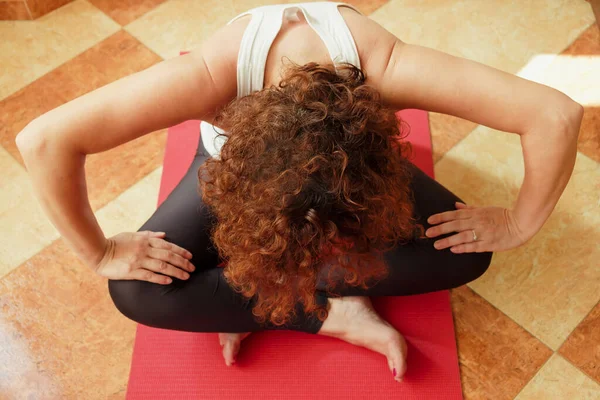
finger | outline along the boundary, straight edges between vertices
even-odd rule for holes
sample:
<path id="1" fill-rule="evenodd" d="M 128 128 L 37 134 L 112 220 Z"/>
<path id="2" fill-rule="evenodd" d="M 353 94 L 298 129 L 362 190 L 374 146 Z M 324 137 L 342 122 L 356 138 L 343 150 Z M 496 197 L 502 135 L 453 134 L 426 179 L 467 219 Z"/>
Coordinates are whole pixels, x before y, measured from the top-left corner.
<path id="1" fill-rule="evenodd" d="M 164 232 L 157 232 L 146 230 L 142 231 L 139 231 L 136 233 L 146 235 L 152 237 L 159 237 L 164 236 L 167 234 Z"/>
<path id="2" fill-rule="evenodd" d="M 443 222 L 447 222 L 453 220 L 462 219 L 466 219 L 470 217 L 470 210 L 464 209 L 463 210 L 449 211 L 441 213 L 435 214 L 429 217 L 427 221 L 430 224 L 438 224 Z"/>
<path id="3" fill-rule="evenodd" d="M 464 231 L 450 237 L 439 240 L 434 243 L 434 247 L 439 250 L 447 248 L 453 246 L 465 243 L 469 243 L 473 241 L 472 231 Z"/>
<path id="4" fill-rule="evenodd" d="M 455 205 L 457 209 L 468 209 L 473 207 L 471 206 L 469 206 L 464 203 L 460 202 L 455 202 Z"/>
<path id="5" fill-rule="evenodd" d="M 469 253 L 476 252 L 478 253 L 487 251 L 482 243 L 483 242 L 476 242 L 468 243 L 457 245 L 458 246 L 453 246 L 450 250 L 454 253 L 460 254 L 461 253 Z"/>
<path id="6" fill-rule="evenodd" d="M 162 239 L 154 238 L 150 238 L 149 242 L 152 247 L 159 249 L 164 249 L 179 255 L 187 259 L 192 259 L 192 253 L 185 249 L 175 244 Z"/>
<path id="7" fill-rule="evenodd" d="M 175 277 L 182 280 L 186 280 L 189 278 L 189 274 L 181 269 L 174 266 L 168 262 L 153 258 L 147 257 L 142 263 L 143 268 L 165 275 Z"/>
<path id="8" fill-rule="evenodd" d="M 166 249 L 161 249 L 150 247 L 147 254 L 151 257 L 155 259 L 164 261 L 172 265 L 191 272 L 195 269 L 191 262 L 186 259 L 180 255 L 170 251 Z"/>
<path id="9" fill-rule="evenodd" d="M 139 268 L 132 271 L 126 279 L 132 279 L 151 282 L 151 283 L 162 284 L 164 285 L 172 283 L 172 279 L 169 277 L 163 275 L 157 274 L 151 271 L 146 269 Z"/>
<path id="10" fill-rule="evenodd" d="M 425 232 L 427 237 L 436 237 L 440 235 L 452 232 L 459 232 L 467 230 L 471 228 L 470 221 L 466 220 L 457 220 L 437 225 L 429 229 Z"/>

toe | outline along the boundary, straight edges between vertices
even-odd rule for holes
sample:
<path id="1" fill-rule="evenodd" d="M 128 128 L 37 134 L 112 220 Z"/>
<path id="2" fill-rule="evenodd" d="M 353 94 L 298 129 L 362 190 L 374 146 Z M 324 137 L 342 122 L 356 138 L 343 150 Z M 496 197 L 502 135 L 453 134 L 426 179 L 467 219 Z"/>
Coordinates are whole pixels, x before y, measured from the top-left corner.
<path id="1" fill-rule="evenodd" d="M 231 340 L 226 342 L 223 348 L 223 356 L 225 360 L 226 366 L 230 366 L 235 363 L 236 357 L 240 349 L 240 342 Z"/>
<path id="2" fill-rule="evenodd" d="M 233 347 L 232 342 L 226 342 L 224 346 L 223 347 L 223 355 L 225 362 L 227 366 L 231 366 L 234 361 Z"/>
<path id="3" fill-rule="evenodd" d="M 402 381 L 407 369 L 406 356 L 406 343 L 403 337 L 400 334 L 399 340 L 392 346 L 390 346 L 388 360 L 388 364 L 391 371 L 396 381 Z"/>

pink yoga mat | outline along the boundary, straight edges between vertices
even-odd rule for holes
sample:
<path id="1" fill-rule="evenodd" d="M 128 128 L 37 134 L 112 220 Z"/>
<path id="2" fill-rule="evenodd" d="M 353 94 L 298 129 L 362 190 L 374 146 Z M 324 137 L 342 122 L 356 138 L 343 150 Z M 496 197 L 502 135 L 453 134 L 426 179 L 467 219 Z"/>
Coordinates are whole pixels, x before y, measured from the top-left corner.
<path id="1" fill-rule="evenodd" d="M 225 365 L 216 333 L 192 333 L 164 330 L 138 325 L 127 393 L 127 399 L 245 399 L 345 399 L 462 399 L 453 323 L 448 290 L 423 295 L 399 297 L 373 297 L 372 301 L 378 312 L 404 335 L 408 343 L 408 368 L 403 383 L 394 382 L 384 356 L 336 339 L 292 331 L 266 331 L 254 333 L 244 340 L 235 365 L 229 368 Z M 188 121 L 169 129 L 159 199 L 159 205 L 175 187 L 190 166 L 199 138 L 199 121 Z M 410 124 L 411 132 L 408 139 L 413 143 L 415 157 L 412 161 L 432 177 L 433 167 L 427 113 L 419 110 L 404 110 L 398 115 Z"/>

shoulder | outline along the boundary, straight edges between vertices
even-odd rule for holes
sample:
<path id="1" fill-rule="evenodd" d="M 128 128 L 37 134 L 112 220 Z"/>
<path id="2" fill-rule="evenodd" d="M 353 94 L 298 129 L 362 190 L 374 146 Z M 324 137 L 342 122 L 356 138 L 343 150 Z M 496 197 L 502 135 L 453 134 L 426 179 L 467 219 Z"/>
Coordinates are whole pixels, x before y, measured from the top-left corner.
<path id="1" fill-rule="evenodd" d="M 388 31 L 378 23 L 366 16 L 362 15 L 347 7 L 340 7 L 339 9 L 354 39 L 361 62 L 361 67 L 367 77 L 367 83 L 375 82 L 384 73 L 391 54 L 394 48 L 400 41 L 397 37 Z"/>
<path id="2" fill-rule="evenodd" d="M 230 24 L 223 26 L 202 42 L 199 47 L 191 51 L 193 53 L 201 54 L 202 61 L 210 73 L 212 83 L 216 88 L 223 93 L 222 97 L 231 100 L 237 96 L 237 62 L 239 50 L 244 32 L 250 20 L 250 15 L 239 18 Z"/>

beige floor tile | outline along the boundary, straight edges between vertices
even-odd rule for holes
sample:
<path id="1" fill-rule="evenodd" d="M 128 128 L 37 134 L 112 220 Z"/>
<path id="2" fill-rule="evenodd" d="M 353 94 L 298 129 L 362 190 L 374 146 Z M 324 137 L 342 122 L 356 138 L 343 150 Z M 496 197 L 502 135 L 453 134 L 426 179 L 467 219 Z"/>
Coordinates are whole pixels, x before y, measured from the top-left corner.
<path id="1" fill-rule="evenodd" d="M 26 0 L 27 5 L 32 15 L 33 19 L 36 19 L 49 13 L 69 3 L 74 0 Z"/>
<path id="2" fill-rule="evenodd" d="M 120 26 L 96 8 L 84 0 L 79 0 L 62 7 L 34 21 L 8 21 L 0 23 L 0 65 L 3 71 L 0 75 L 0 100 L 15 92 L 118 30 Z"/>
<path id="3" fill-rule="evenodd" d="M 269 4 L 292 3 L 299 2 L 294 0 L 248 0 L 234 1 L 208 0 L 200 2 L 192 2 L 185 0 L 169 0 L 155 8 L 146 14 L 124 27 L 129 32 L 147 46 L 166 60 L 178 55 L 180 51 L 189 50 L 199 45 L 206 38 L 237 15 L 252 8 Z M 359 8 L 361 3 L 368 4 L 368 2 L 357 1 Z"/>
<path id="4" fill-rule="evenodd" d="M 466 286 L 451 290 L 451 301 L 456 332 L 462 387 L 465 400 L 476 399 L 512 400 L 553 353 L 550 349 L 497 309 Z"/>
<path id="5" fill-rule="evenodd" d="M 449 150 L 479 125 L 467 120 L 450 115 L 432 112 L 428 113 L 432 141 L 433 161 L 435 163 L 441 159 L 445 153 Z"/>
<path id="6" fill-rule="evenodd" d="M 422 1 L 416 0 L 393 0 L 373 13 L 371 17 L 402 40 L 406 42 L 433 48 L 454 55 L 477 61 L 508 72 L 515 73 L 536 53 L 559 53 L 595 20 L 590 5 L 582 0 L 533 0 L 526 3 L 515 1 L 508 2 L 501 0 L 486 1 L 450 0 Z"/>
<path id="7" fill-rule="evenodd" d="M 600 78 L 597 72 L 600 68 L 600 57 L 591 55 L 562 55 L 544 54 L 532 58 L 524 68 L 518 72 L 518 75 L 525 78 L 554 88 L 564 93 L 574 100 L 580 103 L 584 106 L 600 106 Z"/>
<path id="8" fill-rule="evenodd" d="M 97 210 L 107 204 L 123 192 L 157 168 L 161 166 L 164 158 L 167 129 L 163 129 L 144 136 L 105 152 L 89 156 L 86 165 L 86 175 L 90 200 L 93 210 Z"/>
<path id="9" fill-rule="evenodd" d="M 568 48 L 561 52 L 562 55 L 600 55 L 600 30 L 597 24 L 592 24 L 572 43 L 570 44 Z"/>
<path id="10" fill-rule="evenodd" d="M 582 104 L 585 108 L 584 116 L 581 127 L 578 148 L 583 153 L 596 161 L 600 161 L 600 77 L 597 72 L 600 68 L 600 35 L 597 24 L 593 24 L 583 33 L 564 51 L 559 55 L 541 55 L 534 58 L 519 72 L 519 76 L 556 88 Z"/>
<path id="11" fill-rule="evenodd" d="M 600 168 L 598 163 L 579 153 L 572 177 L 555 210 L 542 229 L 527 245 L 508 251 L 496 253 L 489 271 L 469 286 L 554 350 L 562 344 L 569 334 L 599 300 L 600 270 L 598 263 L 600 256 L 600 213 L 598 209 L 600 189 Z M 523 165 L 519 137 L 480 126 L 436 163 L 435 178 L 470 204 L 512 207 L 523 177 Z"/>
<path id="12" fill-rule="evenodd" d="M 365 15 L 369 15 L 376 10 L 386 4 L 390 0 L 347 0 L 343 2 L 354 6 Z"/>
<path id="13" fill-rule="evenodd" d="M 515 400 L 562 400 L 566 399 L 589 400 L 597 400 L 600 396 L 600 385 L 592 380 L 566 361 L 560 355 L 555 354 L 543 367 L 537 375 L 532 379 Z"/>
<path id="14" fill-rule="evenodd" d="M 104 233 L 107 237 L 115 235 L 121 232 L 135 232 L 150 218 L 156 209 L 162 171 L 162 167 L 159 167 L 151 173 L 132 186 L 100 210 L 95 214 Z"/>
<path id="15" fill-rule="evenodd" d="M 0 281 L 0 388 L 0 398 L 7 393 L 10 399 L 105 399 L 116 393 L 123 393 L 127 382 L 136 324 L 120 314 L 112 302 L 108 293 L 106 280 L 95 275 L 73 255 L 60 238 Z"/>
<path id="16" fill-rule="evenodd" d="M 600 383 L 600 303 L 598 303 L 586 318 L 580 323 L 560 349 L 560 354 L 585 373 Z"/>
<path id="17" fill-rule="evenodd" d="M 34 195 L 26 170 L 8 154 L 4 149 L 0 147 L 0 166 L 3 176 L 0 182 L 0 240 L 0 278 L 49 244 L 59 236 L 58 232 L 50 223 Z"/>
<path id="18" fill-rule="evenodd" d="M 578 150 L 598 162 L 600 162 L 600 106 L 596 107 L 585 107 L 583 119 L 579 135 L 578 144 Z"/>
<path id="19" fill-rule="evenodd" d="M 112 18 L 121 25 L 125 25 L 130 23 L 142 15 L 148 12 L 158 5 L 164 2 L 166 0 L 88 0 L 94 5 Z"/>
<path id="20" fill-rule="evenodd" d="M 121 30 L 0 102 L 0 107 L 4 112 L 0 113 L 0 143 L 15 159 L 22 161 L 15 144 L 15 137 L 30 121 L 64 103 L 116 80 L 149 67 L 161 61 L 159 57 L 126 32 Z M 89 156 L 86 163 L 86 174 L 89 199 L 94 210 L 102 207 L 130 186 L 162 164 L 166 135 L 166 129 L 149 134 L 105 152 Z"/>

